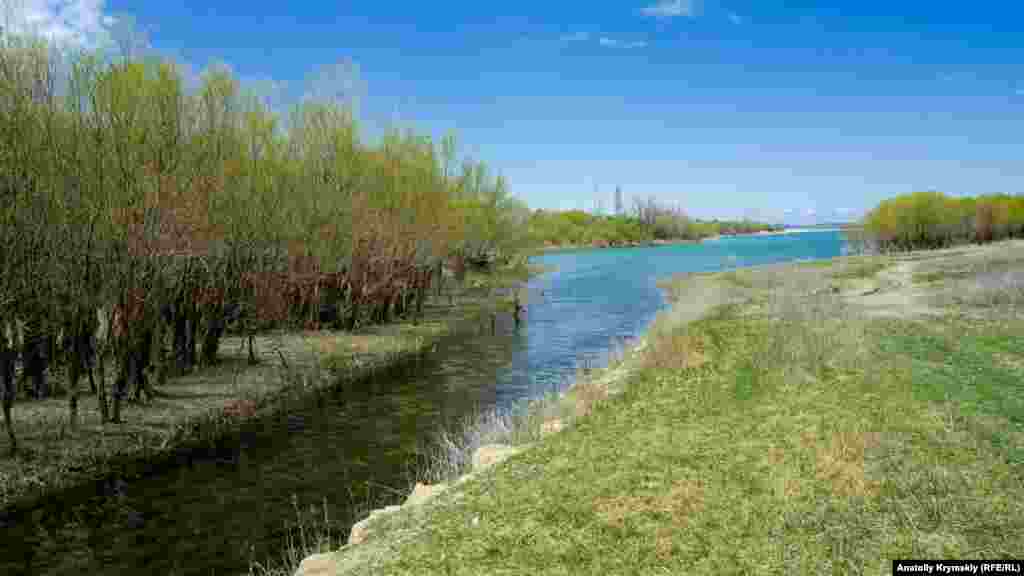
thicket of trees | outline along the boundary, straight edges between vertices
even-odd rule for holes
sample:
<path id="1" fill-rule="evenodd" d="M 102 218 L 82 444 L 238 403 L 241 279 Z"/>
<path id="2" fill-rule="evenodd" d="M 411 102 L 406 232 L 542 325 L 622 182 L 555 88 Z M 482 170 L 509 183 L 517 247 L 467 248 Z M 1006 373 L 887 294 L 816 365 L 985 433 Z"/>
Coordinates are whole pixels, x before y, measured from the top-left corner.
<path id="1" fill-rule="evenodd" d="M 951 197 L 939 192 L 916 192 L 885 200 L 866 215 L 863 221 L 864 231 L 878 248 L 884 250 L 905 250 L 938 248 L 965 243 L 981 243 L 1013 237 L 1024 237 L 1024 197 L 1001 194 L 975 197 Z"/>
<path id="2" fill-rule="evenodd" d="M 271 326 L 316 326 L 326 321 L 343 330 L 419 311 L 444 262 L 460 273 L 466 263 L 508 258 L 526 246 L 528 209 L 510 196 L 504 178 L 492 175 L 483 163 L 459 159 L 451 136 L 438 143 L 409 131 L 390 130 L 377 144 L 364 142 L 350 108 L 338 101 L 302 101 L 282 119 L 222 67 L 205 72 L 197 89 L 190 90 L 175 63 L 157 58 L 113 57 L 98 53 L 59 54 L 40 41 L 0 33 L 0 372 L 5 420 L 14 447 L 10 410 L 17 392 L 13 366 L 19 361 L 35 395 L 50 395 L 44 371 L 55 363 L 66 365 L 72 424 L 77 420 L 78 380 L 96 364 L 102 376 L 108 360 L 117 374 L 111 404 L 100 376 L 95 387 L 104 420 L 118 421 L 121 402 L 132 389 L 135 396 L 154 395 L 153 382 L 216 359 L 218 344 L 231 319 L 244 318 L 249 329 Z"/>
<path id="3" fill-rule="evenodd" d="M 622 245 L 660 240 L 697 240 L 718 235 L 741 234 L 772 230 L 773 226 L 762 223 L 747 221 L 704 221 L 689 218 L 681 209 L 660 203 L 653 198 L 635 200 L 630 214 L 612 215 L 591 214 L 580 210 L 564 211 L 534 211 L 529 222 L 530 234 L 538 243 L 552 245 Z"/>

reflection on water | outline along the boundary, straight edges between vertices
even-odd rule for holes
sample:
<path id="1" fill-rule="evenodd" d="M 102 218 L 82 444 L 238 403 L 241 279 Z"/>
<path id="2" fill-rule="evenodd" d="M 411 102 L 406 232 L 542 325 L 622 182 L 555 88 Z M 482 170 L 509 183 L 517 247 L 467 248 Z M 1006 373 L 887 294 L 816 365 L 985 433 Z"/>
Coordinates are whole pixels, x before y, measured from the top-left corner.
<path id="1" fill-rule="evenodd" d="M 500 318 L 495 336 L 486 331 L 448 340 L 421 363 L 383 374 L 357 386 L 346 386 L 290 406 L 286 415 L 247 425 L 236 438 L 140 479 L 112 479 L 72 491 L 38 509 L 0 524 L 0 574 L 238 574 L 246 572 L 249 561 L 278 557 L 284 545 L 287 523 L 295 521 L 295 504 L 302 510 L 327 503 L 329 517 L 336 520 L 337 538 L 344 539 L 354 504 L 397 502 L 408 484 L 417 449 L 444 425 L 493 406 L 504 406 L 567 385 L 580 363 L 602 364 L 613 340 L 636 336 L 664 304 L 654 281 L 672 274 L 839 255 L 842 242 L 836 231 L 722 240 L 702 244 L 547 253 L 536 260 L 556 269 L 529 282 L 526 321 L 517 333 L 510 317 Z"/>

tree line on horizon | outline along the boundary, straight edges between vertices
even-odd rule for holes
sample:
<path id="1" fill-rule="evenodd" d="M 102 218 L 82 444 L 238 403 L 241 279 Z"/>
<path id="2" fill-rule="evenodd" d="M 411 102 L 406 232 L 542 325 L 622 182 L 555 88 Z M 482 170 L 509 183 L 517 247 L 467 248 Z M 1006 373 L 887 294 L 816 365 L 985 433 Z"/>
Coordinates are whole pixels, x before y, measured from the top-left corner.
<path id="1" fill-rule="evenodd" d="M 531 214 L 529 221 L 529 234 L 536 244 L 551 246 L 569 245 L 576 246 L 617 246 L 676 240 L 695 241 L 721 235 L 745 234 L 777 230 L 780 226 L 748 220 L 703 220 L 690 218 L 683 209 L 658 200 L 653 197 L 634 199 L 633 206 L 627 212 L 621 204 L 621 194 L 617 189 L 616 202 L 616 214 L 610 215 L 591 213 L 580 210 L 553 211 L 538 209 Z"/>

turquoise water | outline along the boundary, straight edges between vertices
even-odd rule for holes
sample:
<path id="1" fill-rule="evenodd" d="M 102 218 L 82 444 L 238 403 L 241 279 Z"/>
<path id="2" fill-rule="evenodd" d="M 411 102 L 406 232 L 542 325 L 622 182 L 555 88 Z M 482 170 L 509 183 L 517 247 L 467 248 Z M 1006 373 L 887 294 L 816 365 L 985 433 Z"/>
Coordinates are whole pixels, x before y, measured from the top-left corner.
<path id="1" fill-rule="evenodd" d="M 553 267 L 555 271 L 534 279 L 529 285 L 528 322 L 509 367 L 499 374 L 499 398 L 503 403 L 567 385 L 580 363 L 603 364 L 612 341 L 638 336 L 665 304 L 661 291 L 655 286 L 658 279 L 685 272 L 704 272 L 798 260 L 831 258 L 844 254 L 846 245 L 839 231 L 814 231 L 781 235 L 730 237 L 700 243 L 638 248 L 587 249 L 550 253 L 534 258 L 535 263 Z"/>
<path id="2" fill-rule="evenodd" d="M 177 466 L 149 472 L 142 477 L 113 478 L 63 494 L 30 513 L 0 519 L 0 574 L 245 574 L 250 561 L 279 557 L 287 541 L 286 523 L 296 519 L 295 505 L 307 516 L 322 516 L 321 505 L 326 502 L 335 537 L 344 541 L 357 506 L 372 502 L 375 507 L 400 502 L 412 478 L 418 450 L 446 425 L 492 407 L 503 406 L 567 386 L 581 362 L 600 365 L 617 339 L 636 337 L 666 304 L 655 282 L 674 273 L 708 271 L 794 260 L 837 257 L 845 246 L 839 232 L 811 232 L 788 235 L 728 238 L 692 245 L 568 251 L 537 256 L 536 262 L 555 269 L 529 282 L 526 322 L 518 332 L 509 317 L 500 318 L 494 336 L 488 326 L 480 333 L 449 339 L 423 362 L 354 386 L 340 387 L 320 397 L 297 403 L 278 418 L 251 423 L 237 435 L 203 452 L 192 453 Z"/>

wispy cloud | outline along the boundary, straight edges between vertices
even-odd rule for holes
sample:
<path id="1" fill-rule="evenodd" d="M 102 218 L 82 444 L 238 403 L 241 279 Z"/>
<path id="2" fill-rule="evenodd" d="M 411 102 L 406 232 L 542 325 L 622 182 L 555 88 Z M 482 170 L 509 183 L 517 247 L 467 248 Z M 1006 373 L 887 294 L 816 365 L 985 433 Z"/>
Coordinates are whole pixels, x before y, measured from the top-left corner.
<path id="1" fill-rule="evenodd" d="M 560 41 L 564 43 L 577 42 L 587 42 L 592 40 L 596 40 L 597 44 L 603 47 L 621 49 L 632 49 L 643 48 L 649 45 L 646 41 L 628 41 L 620 40 L 606 36 L 593 37 L 589 32 L 576 32 L 576 33 L 564 35 L 560 37 Z"/>
<path id="2" fill-rule="evenodd" d="M 35 34 L 61 45 L 73 46 L 96 47 L 109 41 L 111 28 L 118 22 L 117 18 L 107 13 L 104 4 L 106 0 L 22 0 L 18 2 L 0 2 L 0 25 L 7 31 L 19 34 Z"/>
<path id="3" fill-rule="evenodd" d="M 739 25 L 743 23 L 743 18 L 735 12 L 728 12 L 727 16 L 730 21 L 734 24 Z"/>
<path id="4" fill-rule="evenodd" d="M 606 37 L 600 37 L 598 41 L 601 46 L 613 48 L 628 49 L 642 48 L 647 46 L 647 42 L 643 41 L 629 41 L 629 42 L 617 40 Z"/>
<path id="5" fill-rule="evenodd" d="M 699 16 L 701 0 L 660 0 L 659 2 L 642 8 L 641 13 L 645 16 L 661 18 L 670 18 L 682 16 Z"/>
<path id="6" fill-rule="evenodd" d="M 564 42 L 570 42 L 585 41 L 590 38 L 590 34 L 587 32 L 577 32 L 575 33 L 561 36 L 560 40 Z"/>

